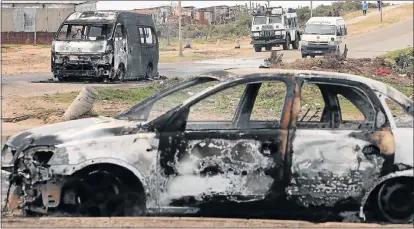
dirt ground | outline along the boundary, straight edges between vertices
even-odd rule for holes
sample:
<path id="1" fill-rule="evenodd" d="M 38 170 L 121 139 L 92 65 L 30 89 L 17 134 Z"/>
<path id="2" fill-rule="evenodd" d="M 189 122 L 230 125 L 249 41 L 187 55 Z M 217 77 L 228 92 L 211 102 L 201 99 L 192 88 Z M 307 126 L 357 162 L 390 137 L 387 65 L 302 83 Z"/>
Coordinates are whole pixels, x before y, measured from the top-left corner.
<path id="1" fill-rule="evenodd" d="M 184 49 L 183 53 L 184 57 L 179 57 L 178 52 L 179 48 L 177 42 L 170 46 L 164 46 L 160 47 L 160 63 L 165 63 L 183 61 L 211 59 L 234 57 L 247 57 L 254 54 L 249 37 L 240 38 L 241 49 L 234 49 L 235 43 L 235 39 L 221 40 L 218 45 L 214 42 L 202 44 L 198 43 L 191 43 L 191 49 Z M 30 45 L 2 45 L 2 74 L 9 74 L 11 75 L 23 73 L 50 72 L 50 46 L 46 45 L 40 45 L 36 46 Z M 383 15 L 383 22 L 381 23 L 379 19 L 379 13 L 375 12 L 368 14 L 364 20 L 361 20 L 348 26 L 348 32 L 349 36 L 366 33 L 377 28 L 385 26 L 408 18 L 413 17 L 413 4 L 407 4 L 388 10 L 384 10 Z M 351 19 L 359 16 L 357 11 L 345 15 L 345 19 Z M 183 48 L 186 42 L 183 41 Z"/>
<path id="2" fill-rule="evenodd" d="M 243 228 L 249 227 L 254 228 L 274 228 L 278 227 L 285 228 L 412 228 L 413 225 L 387 225 L 355 223 L 321 223 L 317 224 L 301 221 L 264 220 L 256 219 L 232 219 L 210 218 L 169 217 L 145 217 L 99 218 L 54 218 L 50 217 L 38 218 L 14 218 L 8 217 L 6 218 L 2 218 L 2 227 L 9 227 L 20 228 L 29 227 L 33 228 L 72 227 L 103 227 L 107 228 L 136 227 L 171 228 L 169 227 L 196 228 L 207 227 L 230 228 L 228 227 Z"/>
<path id="3" fill-rule="evenodd" d="M 50 72 L 50 65 L 51 55 L 50 46 L 42 45 L 35 46 L 31 45 L 2 45 L 2 74 L 7 74 L 12 75 L 24 73 Z M 163 47 L 164 51 L 160 51 L 160 63 L 166 63 L 184 61 L 224 58 L 231 57 L 246 57 L 252 55 L 252 47 L 251 47 L 249 38 L 242 38 L 240 41 L 241 49 L 234 49 L 235 41 L 227 40 L 223 41 L 219 41 L 219 44 L 215 43 L 200 44 L 194 43 L 191 45 L 191 49 L 183 49 L 183 57 L 178 57 L 178 45 L 176 44 L 169 46 Z M 183 41 L 183 47 L 185 45 Z"/>
<path id="4" fill-rule="evenodd" d="M 348 25 L 348 36 L 350 36 L 369 32 L 376 29 L 413 17 L 413 4 L 406 4 L 394 8 L 389 10 L 384 10 L 382 17 L 382 21 L 381 23 L 380 14 L 378 11 L 374 11 L 370 14 L 368 13 L 365 19 L 352 24 Z"/>

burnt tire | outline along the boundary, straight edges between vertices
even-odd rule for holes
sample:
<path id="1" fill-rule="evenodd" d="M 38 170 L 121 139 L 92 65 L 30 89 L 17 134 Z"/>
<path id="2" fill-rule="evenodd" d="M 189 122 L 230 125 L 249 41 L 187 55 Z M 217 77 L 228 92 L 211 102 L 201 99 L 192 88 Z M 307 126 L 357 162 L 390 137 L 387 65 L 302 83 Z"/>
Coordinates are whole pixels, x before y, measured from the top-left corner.
<path id="1" fill-rule="evenodd" d="M 283 50 L 289 50 L 290 48 L 290 36 L 287 36 L 286 39 L 285 43 L 283 45 Z"/>
<path id="2" fill-rule="evenodd" d="M 262 51 L 262 47 L 254 47 L 256 53 L 257 52 L 261 52 Z"/>

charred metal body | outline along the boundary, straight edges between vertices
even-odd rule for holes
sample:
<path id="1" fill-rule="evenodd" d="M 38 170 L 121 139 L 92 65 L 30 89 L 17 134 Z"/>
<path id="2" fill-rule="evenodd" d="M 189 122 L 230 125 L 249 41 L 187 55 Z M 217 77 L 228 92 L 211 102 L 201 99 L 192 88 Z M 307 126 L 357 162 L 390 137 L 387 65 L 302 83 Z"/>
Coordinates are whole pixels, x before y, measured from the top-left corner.
<path id="1" fill-rule="evenodd" d="M 94 12 L 75 12 L 68 16 L 57 31 L 55 38 L 52 44 L 51 69 L 55 77 L 61 80 L 65 80 L 73 78 L 87 78 L 119 80 L 123 80 L 155 77 L 158 73 L 159 51 L 158 40 L 153 21 L 150 16 L 129 12 L 103 11 L 98 11 Z"/>
<path id="2" fill-rule="evenodd" d="M 407 204 L 407 198 L 412 198 L 413 186 L 412 126 L 398 126 L 384 98 L 395 101 L 411 119 L 413 115 L 413 102 L 401 93 L 383 83 L 353 75 L 323 72 L 264 69 L 236 69 L 200 75 L 161 91 L 113 118 L 91 118 L 60 123 L 26 131 L 9 139 L 1 153 L 14 155 L 10 167 L 12 172 L 10 184 L 17 187 L 9 199 L 9 206 L 19 206 L 27 211 L 45 214 L 62 211 L 80 215 L 101 216 L 158 214 L 201 214 L 217 204 L 256 206 L 258 210 L 266 211 L 277 210 L 286 211 L 285 201 L 299 205 L 294 209 L 334 208 L 352 203 L 354 211 L 362 218 L 373 209 L 379 209 L 374 217 L 382 217 L 393 223 L 408 223 L 413 219 L 412 202 Z M 191 107 L 215 94 L 242 84 L 244 89 L 232 121 L 188 121 Z M 262 84 L 267 82 L 279 82 L 286 86 L 280 120 L 258 121 L 251 119 L 252 110 Z M 149 119 L 154 103 L 178 91 L 206 83 L 216 84 L 183 101 L 178 106 L 154 118 Z M 301 103 L 304 85 L 317 85 L 323 97 L 324 103 L 319 121 L 304 120 L 308 112 L 301 117 Z M 364 115 L 362 120 L 344 120 L 339 102 L 339 94 L 349 101 Z"/>

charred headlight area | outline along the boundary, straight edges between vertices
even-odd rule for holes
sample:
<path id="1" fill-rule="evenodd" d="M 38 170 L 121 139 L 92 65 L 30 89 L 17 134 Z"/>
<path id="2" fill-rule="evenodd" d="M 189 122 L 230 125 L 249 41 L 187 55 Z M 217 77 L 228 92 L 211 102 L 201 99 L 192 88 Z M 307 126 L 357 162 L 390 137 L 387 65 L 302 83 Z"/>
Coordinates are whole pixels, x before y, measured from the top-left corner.
<path id="1" fill-rule="evenodd" d="M 54 153 L 54 147 L 36 147 L 29 150 L 23 153 L 16 159 L 15 164 L 13 175 L 14 175 L 12 181 L 18 185 L 21 184 L 26 184 L 30 186 L 38 182 L 48 180 L 50 175 L 48 171 L 49 165 L 47 164 L 50 159 Z"/>
<path id="2" fill-rule="evenodd" d="M 56 53 L 52 55 L 52 70 L 55 76 L 72 77 L 72 76 L 95 77 L 109 77 L 113 71 L 112 66 L 113 54 L 85 55 L 64 55 Z"/>

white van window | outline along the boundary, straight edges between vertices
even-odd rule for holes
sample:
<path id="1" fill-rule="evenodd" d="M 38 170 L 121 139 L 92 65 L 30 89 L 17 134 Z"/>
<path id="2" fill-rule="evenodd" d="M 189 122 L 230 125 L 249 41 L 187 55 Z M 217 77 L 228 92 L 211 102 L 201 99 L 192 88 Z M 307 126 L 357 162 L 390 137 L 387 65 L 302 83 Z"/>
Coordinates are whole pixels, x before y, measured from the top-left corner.
<path id="1" fill-rule="evenodd" d="M 253 21 L 253 25 L 259 25 L 266 24 L 266 17 L 262 16 L 257 16 L 259 17 L 255 17 Z"/>
<path id="2" fill-rule="evenodd" d="M 310 34 L 327 35 L 336 35 L 336 26 L 332 25 L 327 25 L 311 24 L 307 24 L 305 28 L 304 34 Z"/>

